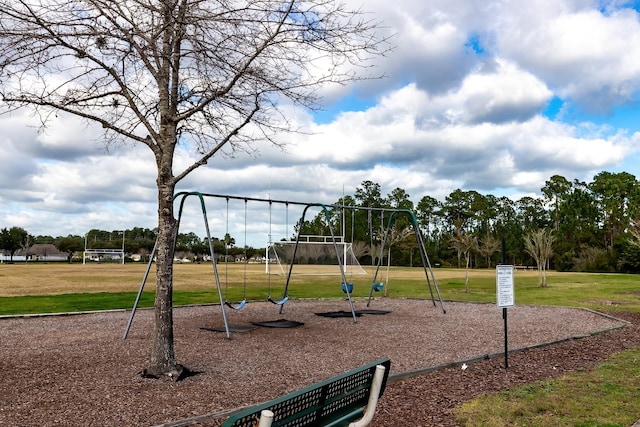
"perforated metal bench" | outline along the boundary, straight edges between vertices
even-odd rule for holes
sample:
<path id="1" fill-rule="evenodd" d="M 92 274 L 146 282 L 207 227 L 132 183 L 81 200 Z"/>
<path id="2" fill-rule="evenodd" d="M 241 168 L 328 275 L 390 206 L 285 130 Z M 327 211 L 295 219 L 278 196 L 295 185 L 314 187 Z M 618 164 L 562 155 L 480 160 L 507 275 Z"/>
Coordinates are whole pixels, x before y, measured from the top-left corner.
<path id="1" fill-rule="evenodd" d="M 230 417 L 223 423 L 221 427 L 304 427 L 308 426 L 319 427 L 338 427 L 345 426 L 362 427 L 367 425 L 373 417 L 379 396 L 383 394 L 389 373 L 391 361 L 387 359 L 381 359 L 376 361 L 278 398 L 243 410 Z"/>

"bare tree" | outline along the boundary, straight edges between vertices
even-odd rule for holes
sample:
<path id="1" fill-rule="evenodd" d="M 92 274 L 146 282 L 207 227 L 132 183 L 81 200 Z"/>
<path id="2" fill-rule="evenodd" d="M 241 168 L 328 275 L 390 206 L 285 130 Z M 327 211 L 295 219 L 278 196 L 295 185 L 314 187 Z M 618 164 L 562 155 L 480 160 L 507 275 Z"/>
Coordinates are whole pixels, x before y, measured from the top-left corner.
<path id="1" fill-rule="evenodd" d="M 216 154 L 231 156 L 239 150 L 252 153 L 258 140 L 279 144 L 275 137 L 278 132 L 298 130 L 287 120 L 286 108 L 288 104 L 317 109 L 321 87 L 369 77 L 361 72 L 370 65 L 366 60 L 383 53 L 388 47 L 386 40 L 375 37 L 379 25 L 358 10 L 349 10 L 340 1 L 324 0 L 222 0 L 214 1 L 192 0 L 0 0 L 0 92 L 6 112 L 29 105 L 44 126 L 59 113 L 73 115 L 102 126 L 106 147 L 127 141 L 146 145 L 153 154 L 157 169 L 158 230 L 157 239 L 157 275 L 153 343 L 148 372 L 157 375 L 179 375 L 183 369 L 174 356 L 172 302 L 173 260 L 177 230 L 173 199 L 177 183 Z M 174 154 L 179 143 L 196 153 L 197 160 L 180 170 L 175 170 Z"/>
<path id="2" fill-rule="evenodd" d="M 28 263 L 30 255 L 29 249 L 30 249 L 32 245 L 32 240 L 31 242 L 32 237 L 28 234 L 27 233 L 22 241 L 21 239 L 20 246 L 21 248 L 24 253 L 25 257 L 25 263 Z"/>
<path id="3" fill-rule="evenodd" d="M 629 231 L 631 234 L 631 238 L 629 239 L 629 243 L 637 247 L 640 247 L 640 219 L 635 219 L 632 223 L 629 229 Z"/>
<path id="4" fill-rule="evenodd" d="M 387 248 L 387 276 L 391 263 L 391 247 L 396 244 L 402 241 L 414 232 L 413 227 L 409 226 L 402 228 L 395 224 L 390 228 L 385 231 L 385 227 L 382 223 L 381 228 L 380 235 L 385 235 L 385 244 Z M 389 281 L 388 276 L 386 282 L 386 286 L 384 288 L 384 296 L 388 296 L 389 286 Z"/>
<path id="5" fill-rule="evenodd" d="M 451 246 L 457 251 L 459 259 L 461 254 L 463 254 L 465 258 L 465 293 L 469 293 L 469 271 L 471 255 L 472 250 L 477 249 L 478 245 L 477 237 L 463 231 L 458 231 L 452 239 Z"/>
<path id="6" fill-rule="evenodd" d="M 480 239 L 478 247 L 479 252 L 486 257 L 487 264 L 487 268 L 491 268 L 491 258 L 494 253 L 500 248 L 501 243 L 502 242 L 490 234 L 488 232 L 485 237 Z"/>
<path id="7" fill-rule="evenodd" d="M 539 229 L 531 232 L 525 236 L 525 249 L 535 260 L 537 265 L 539 282 L 539 287 L 547 287 L 546 270 L 548 261 L 553 253 L 553 244 L 555 237 L 552 232 L 552 230 Z"/>
<path id="8" fill-rule="evenodd" d="M 352 244 L 352 250 L 356 258 L 361 258 L 361 257 L 366 255 L 370 255 L 370 246 L 368 243 L 361 241 L 354 241 Z"/>

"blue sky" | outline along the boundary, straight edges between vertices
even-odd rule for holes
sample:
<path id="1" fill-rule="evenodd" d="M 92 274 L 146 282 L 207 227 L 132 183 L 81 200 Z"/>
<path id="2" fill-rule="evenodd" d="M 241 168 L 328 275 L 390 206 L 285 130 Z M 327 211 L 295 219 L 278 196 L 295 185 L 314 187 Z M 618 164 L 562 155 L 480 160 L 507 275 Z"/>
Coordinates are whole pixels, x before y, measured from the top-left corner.
<path id="1" fill-rule="evenodd" d="M 379 183 L 385 196 L 397 187 L 405 189 L 416 204 L 425 194 L 441 200 L 456 188 L 512 197 L 538 196 L 545 180 L 556 174 L 589 182 L 600 171 L 626 171 L 640 178 L 640 27 L 639 2 L 592 0 L 540 0 L 524 3 L 514 0 L 400 0 L 346 1 L 350 6 L 362 6 L 384 24 L 380 31 L 393 36 L 394 50 L 376 61 L 376 71 L 387 76 L 383 79 L 324 89 L 324 112 L 291 110 L 291 120 L 305 130 L 305 134 L 283 135 L 286 151 L 268 145 L 258 146 L 258 156 L 239 154 L 233 159 L 217 158 L 182 182 L 179 189 L 234 195 L 299 201 L 333 203 L 345 192 L 352 195 L 364 179 Z M 99 130 L 60 115 L 43 134 L 26 111 L 0 116 L 0 161 L 5 166 L 0 169 L 0 227 L 21 226 L 36 235 L 82 235 L 92 228 L 115 230 L 136 226 L 155 227 L 154 160 L 146 147 L 125 146 L 106 151 L 98 142 Z M 269 226 L 267 205 L 251 204 L 249 210 L 250 244 L 263 246 L 270 228 L 277 239 L 287 233 L 284 209 L 275 209 Z M 209 210 L 214 235 L 223 235 L 227 227 L 225 205 L 213 201 Z M 229 226 L 232 235 L 244 236 L 243 203 L 232 204 Z M 182 230 L 205 235 L 195 207 L 186 216 Z M 177 168 L 195 161 L 195 154 L 180 150 Z M 289 222 L 300 212 L 291 211 Z"/>

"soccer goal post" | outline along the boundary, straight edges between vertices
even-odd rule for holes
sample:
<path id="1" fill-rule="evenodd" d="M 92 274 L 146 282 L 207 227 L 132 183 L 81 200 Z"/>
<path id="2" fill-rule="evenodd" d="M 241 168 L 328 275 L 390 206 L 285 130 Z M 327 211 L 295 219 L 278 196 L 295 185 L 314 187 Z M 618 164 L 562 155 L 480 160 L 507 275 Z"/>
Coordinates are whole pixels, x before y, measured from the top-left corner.
<path id="1" fill-rule="evenodd" d="M 124 250 L 120 249 L 85 249 L 83 253 L 83 264 L 86 264 L 87 260 L 94 262 L 104 262 L 105 260 L 113 262 L 117 260 L 121 264 L 125 264 L 125 254 Z"/>
<path id="2" fill-rule="evenodd" d="M 295 266 L 292 271 L 292 275 L 341 275 L 340 264 L 342 264 L 345 275 L 364 275 L 368 274 L 359 263 L 353 251 L 352 243 L 340 240 L 334 243 L 329 236 L 301 236 L 295 256 L 295 260 L 292 260 L 296 245 L 296 241 L 283 241 L 271 243 L 267 249 L 267 274 L 287 275 L 293 261 Z"/>

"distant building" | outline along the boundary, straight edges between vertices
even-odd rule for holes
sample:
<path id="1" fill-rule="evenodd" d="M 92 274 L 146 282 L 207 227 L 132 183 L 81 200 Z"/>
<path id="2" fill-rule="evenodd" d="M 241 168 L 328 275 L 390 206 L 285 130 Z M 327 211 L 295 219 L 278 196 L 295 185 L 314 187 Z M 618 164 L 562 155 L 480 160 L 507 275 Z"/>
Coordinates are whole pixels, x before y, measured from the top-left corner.
<path id="1" fill-rule="evenodd" d="M 68 261 L 68 254 L 65 252 L 61 252 L 54 244 L 35 244 L 26 250 L 22 249 L 18 250 L 14 255 L 14 259 L 32 261 Z"/>

